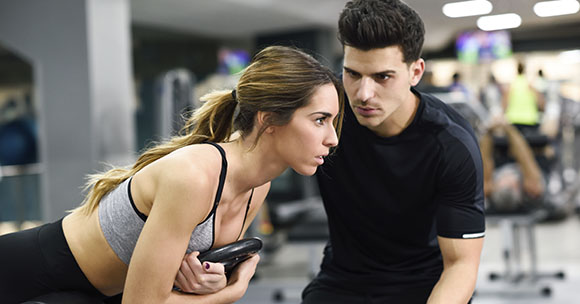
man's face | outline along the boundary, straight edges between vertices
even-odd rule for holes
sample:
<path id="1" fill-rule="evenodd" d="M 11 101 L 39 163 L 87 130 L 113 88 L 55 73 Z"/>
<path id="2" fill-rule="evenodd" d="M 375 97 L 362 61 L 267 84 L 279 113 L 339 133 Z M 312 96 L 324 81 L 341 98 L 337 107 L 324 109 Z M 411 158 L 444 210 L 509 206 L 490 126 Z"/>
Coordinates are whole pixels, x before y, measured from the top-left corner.
<path id="1" fill-rule="evenodd" d="M 389 136 L 389 129 L 393 129 L 393 124 L 400 124 L 402 120 L 408 119 L 410 107 L 412 103 L 411 116 L 414 109 L 415 95 L 410 91 L 410 87 L 418 83 L 424 70 L 424 62 L 421 58 L 410 64 L 404 62 L 403 55 L 399 46 L 393 46 L 365 51 L 351 47 L 345 45 L 344 52 L 344 62 L 343 81 L 350 105 L 359 123 L 379 135 Z"/>

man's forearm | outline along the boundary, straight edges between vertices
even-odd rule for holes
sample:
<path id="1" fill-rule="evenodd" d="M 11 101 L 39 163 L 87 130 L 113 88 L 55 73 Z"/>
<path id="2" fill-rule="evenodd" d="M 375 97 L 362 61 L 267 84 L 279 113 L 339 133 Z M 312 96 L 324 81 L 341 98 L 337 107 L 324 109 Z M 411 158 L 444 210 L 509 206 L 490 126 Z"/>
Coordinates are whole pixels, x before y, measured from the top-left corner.
<path id="1" fill-rule="evenodd" d="M 524 177 L 539 179 L 541 178 L 541 171 L 537 163 L 533 153 L 529 145 L 526 140 L 519 132 L 514 126 L 508 125 L 505 127 L 506 133 L 508 137 L 509 147 L 511 153 L 519 165 L 523 173 Z"/>
<path id="2" fill-rule="evenodd" d="M 430 304 L 437 304 L 441 303 L 448 304 L 463 304 L 468 303 L 473 294 L 477 277 L 477 268 L 474 269 L 473 264 L 467 263 L 455 263 L 444 270 L 439 280 L 433 289 L 427 303 Z"/>

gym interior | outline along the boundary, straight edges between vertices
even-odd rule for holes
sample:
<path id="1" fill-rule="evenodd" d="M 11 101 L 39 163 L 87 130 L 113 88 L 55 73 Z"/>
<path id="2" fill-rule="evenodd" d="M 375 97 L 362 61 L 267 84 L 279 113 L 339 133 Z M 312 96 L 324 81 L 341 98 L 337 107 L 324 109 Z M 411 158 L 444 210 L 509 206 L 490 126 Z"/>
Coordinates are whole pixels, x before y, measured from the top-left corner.
<path id="1" fill-rule="evenodd" d="M 202 1 L 180 0 L 1 0 L 0 5 L 0 235 L 55 221 L 83 200 L 85 174 L 105 169 L 110 165 L 124 166 L 133 162 L 138 154 L 152 142 L 168 137 L 182 126 L 183 111 L 198 108 L 202 95 L 217 89 L 232 89 L 253 54 L 264 47 L 273 44 L 291 45 L 305 49 L 338 74 L 342 72 L 342 47 L 337 39 L 337 20 L 346 0 L 222 0 Z M 473 304 L 522 303 L 578 304 L 580 280 L 580 112 L 580 17 L 578 0 L 559 0 L 550 2 L 566 2 L 573 10 L 559 14 L 540 12 L 540 0 L 482 1 L 493 5 L 491 12 L 475 12 L 467 16 L 457 16 L 445 6 L 449 0 L 404 0 L 424 18 L 426 35 L 422 57 L 426 63 L 425 73 L 418 87 L 448 103 L 466 117 L 478 134 L 483 134 L 500 99 L 499 94 L 516 78 L 518 62 L 525 65 L 525 78 L 546 98 L 542 115 L 548 135 L 523 134 L 535 151 L 546 151 L 539 163 L 546 177 L 546 190 L 551 198 L 549 202 L 530 208 L 497 205 L 487 210 L 485 239 Z M 301 290 L 317 272 L 328 235 L 325 215 L 314 177 L 303 177 L 289 170 L 273 181 L 264 207 L 246 234 L 262 238 L 264 244 L 256 274 L 240 303 L 300 303 Z M 515 14 L 516 20 L 502 28 L 498 22 L 487 23 L 482 18 L 502 14 Z M 507 144 L 499 140 L 495 143 L 500 151 Z"/>

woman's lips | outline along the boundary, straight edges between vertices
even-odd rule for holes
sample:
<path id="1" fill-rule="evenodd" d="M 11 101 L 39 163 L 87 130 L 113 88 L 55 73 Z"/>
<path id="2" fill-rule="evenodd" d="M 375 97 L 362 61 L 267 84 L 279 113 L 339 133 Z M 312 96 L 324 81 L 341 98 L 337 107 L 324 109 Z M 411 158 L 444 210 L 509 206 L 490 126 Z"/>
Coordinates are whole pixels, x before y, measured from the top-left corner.
<path id="1" fill-rule="evenodd" d="M 318 165 L 322 165 L 324 162 L 324 161 L 323 157 L 319 156 L 318 157 L 317 155 L 316 160 L 318 164 Z"/>
<path id="2" fill-rule="evenodd" d="M 315 158 L 318 164 L 321 165 L 324 163 L 324 157 L 327 155 L 318 155 L 320 156 L 316 156 Z"/>

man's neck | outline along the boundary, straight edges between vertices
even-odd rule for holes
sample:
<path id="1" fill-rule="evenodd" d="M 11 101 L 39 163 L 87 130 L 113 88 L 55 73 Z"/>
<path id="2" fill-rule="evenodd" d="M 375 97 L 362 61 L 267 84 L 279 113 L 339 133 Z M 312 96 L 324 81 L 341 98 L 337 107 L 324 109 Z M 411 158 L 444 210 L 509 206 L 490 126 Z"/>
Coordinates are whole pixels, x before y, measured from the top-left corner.
<path id="1" fill-rule="evenodd" d="M 407 96 L 407 100 L 388 118 L 382 126 L 381 124 L 380 130 L 373 131 L 378 135 L 384 137 L 389 137 L 398 135 L 404 131 L 412 122 L 416 114 L 420 101 L 419 97 L 415 95 L 412 91 L 409 91 L 409 95 Z"/>

